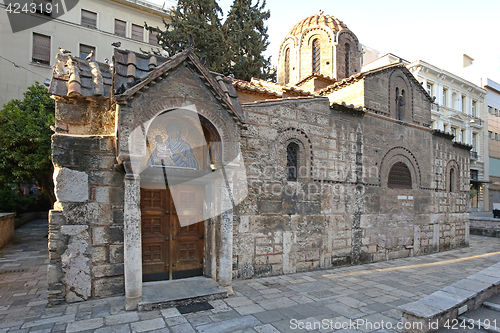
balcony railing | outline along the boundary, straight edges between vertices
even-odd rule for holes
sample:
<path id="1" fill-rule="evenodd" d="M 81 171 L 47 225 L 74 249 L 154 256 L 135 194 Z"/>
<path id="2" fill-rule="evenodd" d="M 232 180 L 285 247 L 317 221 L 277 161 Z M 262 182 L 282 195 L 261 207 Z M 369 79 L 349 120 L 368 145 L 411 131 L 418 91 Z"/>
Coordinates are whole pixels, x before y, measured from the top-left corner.
<path id="1" fill-rule="evenodd" d="M 476 117 L 473 116 L 471 119 L 471 124 L 478 125 L 476 126 L 481 126 L 483 121 L 480 118 Z"/>
<path id="2" fill-rule="evenodd" d="M 475 151 L 470 151 L 470 159 L 473 160 L 477 160 L 478 158 L 478 153 Z"/>
<path id="3" fill-rule="evenodd" d="M 435 103 L 431 103 L 431 111 L 439 112 L 440 109 L 439 104 Z"/>

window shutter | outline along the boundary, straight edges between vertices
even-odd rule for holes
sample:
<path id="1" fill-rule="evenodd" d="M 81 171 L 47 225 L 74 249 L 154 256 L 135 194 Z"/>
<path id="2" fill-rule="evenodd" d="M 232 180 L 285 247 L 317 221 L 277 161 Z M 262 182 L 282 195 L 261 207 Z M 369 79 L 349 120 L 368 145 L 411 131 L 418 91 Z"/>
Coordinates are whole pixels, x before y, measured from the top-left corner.
<path id="1" fill-rule="evenodd" d="M 116 19 L 115 20 L 115 34 L 119 36 L 126 37 L 126 23 L 127 22 Z"/>
<path id="2" fill-rule="evenodd" d="M 50 36 L 40 35 L 42 34 L 33 33 L 33 50 L 32 61 L 40 63 L 50 65 L 50 40 L 51 42 Z"/>
<path id="3" fill-rule="evenodd" d="M 92 12 L 85 10 L 82 9 L 81 14 L 81 25 L 85 27 L 93 28 L 97 28 L 97 13 Z"/>
<path id="4" fill-rule="evenodd" d="M 131 38 L 135 40 L 143 42 L 142 41 L 144 40 L 143 35 L 143 27 L 138 25 L 132 24 L 132 36 Z"/>
<path id="5" fill-rule="evenodd" d="M 149 43 L 153 45 L 159 45 L 158 43 L 157 34 L 159 34 L 155 31 L 150 31 L 149 34 Z"/>
<path id="6" fill-rule="evenodd" d="M 83 44 L 80 44 L 80 58 L 85 59 L 89 53 L 90 54 L 93 50 L 95 56 L 95 47 Z"/>

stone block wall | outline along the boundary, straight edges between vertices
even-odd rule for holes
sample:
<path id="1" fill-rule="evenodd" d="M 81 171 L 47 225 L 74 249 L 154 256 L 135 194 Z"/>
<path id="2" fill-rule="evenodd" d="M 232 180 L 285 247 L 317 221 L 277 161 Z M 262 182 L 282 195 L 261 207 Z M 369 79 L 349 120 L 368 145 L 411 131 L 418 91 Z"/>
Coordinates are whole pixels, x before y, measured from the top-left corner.
<path id="1" fill-rule="evenodd" d="M 468 168 L 468 150 L 454 147 L 450 139 L 435 137 L 429 129 L 379 117 L 373 113 L 358 111 L 342 106 L 330 107 L 326 97 L 306 100 L 270 101 L 244 106 L 248 121 L 247 130 L 242 132 L 242 143 L 249 185 L 249 196 L 237 208 L 235 214 L 233 260 L 233 276 L 243 278 L 255 276 L 282 274 L 418 255 L 468 245 L 466 204 L 467 194 L 463 185 L 468 177 L 462 171 Z M 387 186 L 388 172 L 394 162 L 405 160 L 412 172 L 413 189 L 394 189 Z M 446 170 L 440 173 L 435 169 L 436 159 L 448 165 L 450 160 L 456 161 L 461 185 L 451 194 L 437 184 L 445 182 Z M 286 180 L 286 148 L 290 141 L 299 145 L 298 163 L 300 171 L 297 182 Z"/>
<path id="2" fill-rule="evenodd" d="M 14 224 L 15 213 L 0 213 L 0 249 L 1 249 L 13 241 L 14 237 L 15 223 Z"/>
<path id="3" fill-rule="evenodd" d="M 65 301 L 70 302 L 82 301 L 92 298 L 124 294 L 123 225 L 123 174 L 115 170 L 115 136 L 76 136 L 55 134 L 52 138 L 55 192 L 57 201 L 49 215 L 49 254 L 48 281 L 49 303 L 54 304 Z"/>

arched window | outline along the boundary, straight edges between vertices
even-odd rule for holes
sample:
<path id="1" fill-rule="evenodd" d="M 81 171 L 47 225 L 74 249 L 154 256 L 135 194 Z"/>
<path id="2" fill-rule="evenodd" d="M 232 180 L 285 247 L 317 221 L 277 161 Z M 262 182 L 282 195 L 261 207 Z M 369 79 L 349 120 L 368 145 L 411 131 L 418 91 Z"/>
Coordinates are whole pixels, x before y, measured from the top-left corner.
<path id="1" fill-rule="evenodd" d="M 320 73 L 320 60 L 321 62 L 320 55 L 320 46 L 319 39 L 317 38 L 313 40 L 312 45 L 312 73 Z"/>
<path id="2" fill-rule="evenodd" d="M 455 168 L 452 167 L 450 170 L 449 179 L 449 191 L 451 192 L 455 192 L 456 190 L 456 175 Z"/>
<path id="3" fill-rule="evenodd" d="M 292 181 L 296 181 L 298 177 L 298 170 L 299 162 L 298 158 L 299 154 L 299 146 L 295 143 L 291 142 L 287 147 L 287 180 Z"/>
<path id="4" fill-rule="evenodd" d="M 350 76 L 350 46 L 347 42 L 345 45 L 345 76 L 346 78 Z"/>
<path id="5" fill-rule="evenodd" d="M 290 80 L 290 50 L 288 47 L 285 52 L 285 62 L 284 66 L 285 76 L 285 84 L 288 84 Z"/>
<path id="6" fill-rule="evenodd" d="M 404 108 L 406 103 L 405 98 L 405 91 L 403 88 L 401 91 L 401 95 L 399 92 L 399 88 L 396 88 L 396 119 L 401 120 L 403 120 Z"/>
<path id="7" fill-rule="evenodd" d="M 412 180 L 410 171 L 405 163 L 401 162 L 396 162 L 391 168 L 389 172 L 388 179 L 388 188 L 405 189 L 412 189 Z"/>

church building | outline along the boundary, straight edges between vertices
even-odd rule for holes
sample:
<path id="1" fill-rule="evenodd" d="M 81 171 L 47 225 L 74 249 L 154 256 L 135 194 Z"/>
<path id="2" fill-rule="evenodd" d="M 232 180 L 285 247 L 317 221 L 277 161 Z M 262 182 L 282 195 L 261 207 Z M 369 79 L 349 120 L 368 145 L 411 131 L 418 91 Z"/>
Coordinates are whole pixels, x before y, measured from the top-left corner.
<path id="1" fill-rule="evenodd" d="M 431 128 L 431 97 L 402 63 L 394 63 L 361 73 L 361 48 L 356 36 L 345 24 L 332 16 L 321 14 L 306 18 L 293 27 L 280 45 L 277 83 L 254 79 L 248 82 L 209 72 L 190 47 L 169 58 L 115 49 L 112 65 L 59 54 L 49 90 L 56 101 L 56 127 L 66 130 L 52 135 L 56 203 L 49 217 L 49 303 L 73 302 L 125 294 L 125 309 L 142 308 L 143 289 L 149 282 L 202 276 L 230 294 L 232 280 L 346 266 L 425 254 L 468 245 L 469 146 L 452 140 L 454 136 Z"/>

